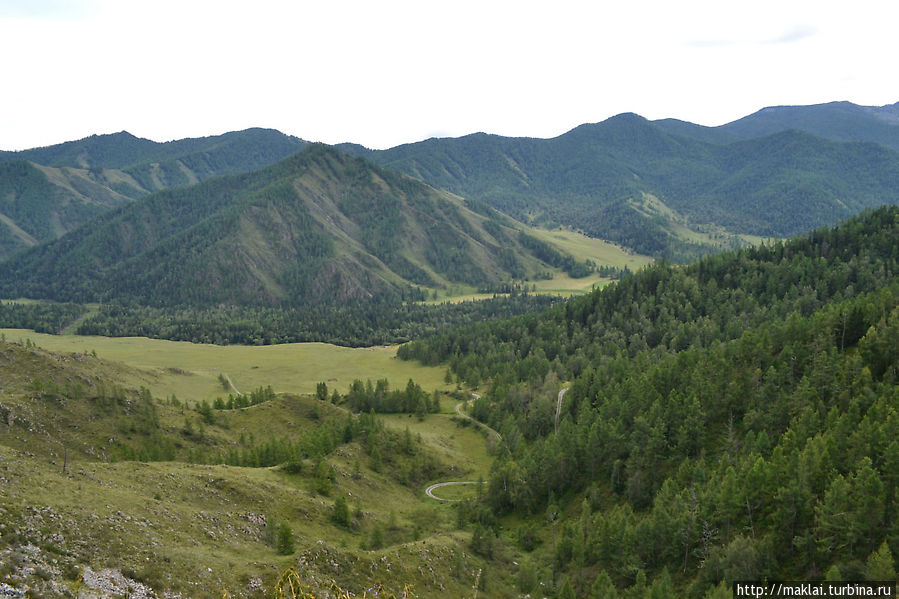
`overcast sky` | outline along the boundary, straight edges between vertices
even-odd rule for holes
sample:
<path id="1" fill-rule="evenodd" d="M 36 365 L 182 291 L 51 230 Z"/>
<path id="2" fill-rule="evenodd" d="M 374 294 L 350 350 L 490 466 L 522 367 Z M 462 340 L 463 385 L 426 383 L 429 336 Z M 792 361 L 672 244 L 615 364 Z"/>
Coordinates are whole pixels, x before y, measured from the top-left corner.
<path id="1" fill-rule="evenodd" d="M 250 1 L 206 0 L 0 0 L 0 149 L 22 149 L 123 130 L 158 141 L 218 134 L 256 126 L 273 128 L 311 141 L 359 143 L 377 149 L 432 137 L 458 136 L 480 131 L 510 136 L 554 137 L 584 122 L 598 122 L 622 112 L 635 112 L 651 119 L 671 117 L 706 125 L 721 125 L 766 106 L 847 100 L 868 106 L 899 102 L 897 22 L 899 7 L 893 0 L 844 2 L 775 0 L 734 1 L 658 0 L 601 1 L 385 0 Z"/>

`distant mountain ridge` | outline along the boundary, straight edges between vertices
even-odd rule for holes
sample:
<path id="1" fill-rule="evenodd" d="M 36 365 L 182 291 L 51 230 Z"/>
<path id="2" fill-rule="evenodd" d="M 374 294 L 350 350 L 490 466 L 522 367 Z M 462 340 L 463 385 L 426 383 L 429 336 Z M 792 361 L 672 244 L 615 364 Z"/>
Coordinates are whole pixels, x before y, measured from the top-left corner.
<path id="1" fill-rule="evenodd" d="M 160 143 L 136 137 L 126 132 L 94 136 L 53 146 L 0 154 L 0 260 L 26 247 L 56 238 L 110 209 L 163 189 L 194 184 L 214 176 L 258 170 L 303 149 L 309 143 L 273 130 L 249 129 L 217 136 Z"/>
<path id="2" fill-rule="evenodd" d="M 878 143 L 899 151 L 899 103 L 878 107 L 860 106 L 847 102 L 832 102 L 810 106 L 785 106 L 767 107 L 753 114 L 722 126 L 722 130 L 732 133 L 744 139 L 766 135 L 789 129 L 797 129 L 828 139 L 839 141 L 857 141 Z"/>
<path id="3" fill-rule="evenodd" d="M 876 108 L 835 101 L 821 105 L 772 107 L 719 127 L 706 127 L 672 119 L 650 121 L 628 112 L 597 123 L 582 125 L 553 139 L 511 138 L 480 133 L 457 138 L 431 139 L 376 152 L 355 144 L 340 144 L 338 148 L 504 212 L 517 219 L 539 225 L 565 225 L 644 253 L 682 261 L 722 247 L 734 247 L 766 237 L 786 237 L 846 218 L 866 207 L 899 202 L 899 103 Z M 0 153 L 0 261 L 25 248 L 54 239 L 105 211 L 162 189 L 195 184 L 213 176 L 261 169 L 302 149 L 308 142 L 272 130 L 251 129 L 218 136 L 161 143 L 140 139 L 124 132 L 20 152 Z"/>
<path id="4" fill-rule="evenodd" d="M 252 170 L 271 164 L 269 156 L 294 153 L 310 142 L 270 129 L 252 128 L 219 135 L 160 142 L 139 138 L 126 131 L 112 134 L 93 135 L 82 139 L 49 146 L 7 153 L 0 156 L 0 160 L 18 158 L 47 166 L 85 168 L 133 169 L 138 165 L 149 162 L 163 163 L 180 159 L 188 165 L 204 164 L 200 157 L 205 157 L 207 166 L 220 169 L 237 168 Z"/>
<path id="5" fill-rule="evenodd" d="M 41 245 L 0 265 L 0 296 L 45 298 L 66 301 L 122 301 L 153 305 L 296 305 L 301 302 L 336 302 L 380 296 L 400 296 L 416 285 L 436 286 L 454 283 L 488 285 L 533 275 L 550 267 L 522 244 L 516 224 L 485 207 L 477 213 L 470 210 L 462 199 L 317 143 L 284 160 L 257 172 L 215 178 L 189 187 L 163 191 L 109 213 L 51 243 Z"/>
<path id="6" fill-rule="evenodd" d="M 340 147 L 463 196 L 481 200 L 517 218 L 578 227 L 593 236 L 609 239 L 645 253 L 687 258 L 716 244 L 740 244 L 740 236 L 785 237 L 844 219 L 867 207 L 899 202 L 899 152 L 879 143 L 838 140 L 840 128 L 819 126 L 816 133 L 803 132 L 785 117 L 779 127 L 762 115 L 751 116 L 739 125 L 710 128 L 674 121 L 651 122 L 635 114 L 626 113 L 595 124 L 585 124 L 553 139 L 511 138 L 479 134 L 452 139 L 433 139 L 377 152 L 350 145 Z M 835 111 L 880 124 L 883 139 L 899 128 L 868 110 L 846 110 L 838 105 Z M 833 113 L 833 107 L 809 107 L 809 122 L 825 123 L 822 113 Z M 751 127 L 765 131 L 751 137 Z M 887 107 L 880 113 L 893 114 Z"/>

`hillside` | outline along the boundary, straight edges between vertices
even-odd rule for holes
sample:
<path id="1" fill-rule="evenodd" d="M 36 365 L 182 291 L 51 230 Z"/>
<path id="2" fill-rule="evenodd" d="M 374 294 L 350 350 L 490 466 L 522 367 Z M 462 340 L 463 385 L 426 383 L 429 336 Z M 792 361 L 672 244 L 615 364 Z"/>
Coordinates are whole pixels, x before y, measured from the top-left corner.
<path id="1" fill-rule="evenodd" d="M 0 261 L 24 248 L 55 239 L 108 210 L 163 189 L 191 184 L 219 175 L 257 170 L 293 154 L 305 146 L 307 142 L 270 130 L 250 129 L 217 136 L 160 143 L 138 138 L 126 132 L 96 136 L 48 147 L 0 154 Z"/>
<path id="2" fill-rule="evenodd" d="M 839 141 L 856 141 L 877 143 L 899 151 L 899 103 L 880 107 L 861 106 L 846 102 L 832 102 L 810 106 L 782 106 L 768 107 L 740 119 L 716 128 L 744 139 L 763 136 L 791 129 L 804 131 L 822 138 Z"/>
<path id="3" fill-rule="evenodd" d="M 833 229 L 821 229 L 794 240 L 708 257 L 683 268 L 661 263 L 596 292 L 540 314 L 472 326 L 402 347 L 400 356 L 430 364 L 447 363 L 460 379 L 482 387 L 470 413 L 501 433 L 503 440 L 483 502 L 499 518 L 519 519 L 517 539 L 546 584 L 578 596 L 677 597 L 728 597 L 733 580 L 895 580 L 899 540 L 899 513 L 896 502 L 899 467 L 899 355 L 895 341 L 899 332 L 899 208 L 870 211 Z"/>
<path id="4" fill-rule="evenodd" d="M 622 114 L 600 123 L 585 124 L 553 139 L 509 138 L 481 133 L 454 139 L 431 139 L 376 152 L 351 143 L 339 146 L 343 151 L 369 159 L 475 202 L 485 203 L 521 221 L 546 226 L 565 225 L 642 253 L 683 262 L 711 251 L 740 247 L 761 237 L 787 237 L 847 218 L 862 208 L 897 202 L 896 182 L 899 159 L 899 127 L 896 106 L 871 107 L 835 102 L 811 106 L 770 107 L 720 127 L 705 127 L 672 119 L 650 122 L 634 114 Z M 157 143 L 122 132 L 18 152 L 0 152 L 0 163 L 20 163 L 0 171 L 0 261 L 16 251 L 56 238 L 107 209 L 156 191 L 195 183 L 213 176 L 261 169 L 300 150 L 308 142 L 271 130 L 251 129 L 217 136 Z"/>
<path id="5" fill-rule="evenodd" d="M 457 283 L 490 288 L 566 265 L 563 254 L 519 231 L 517 224 L 484 206 L 473 212 L 464 200 L 319 144 L 261 171 L 215 179 L 181 189 L 161 192 L 95 219 L 92 224 L 21 255 L 0 266 L 0 295 L 72 301 L 134 302 L 154 306 L 266 305 L 296 306 L 306 302 L 335 304 L 347 300 L 422 295 L 411 286 L 435 288 Z"/>
<path id="6" fill-rule="evenodd" d="M 521 220 L 573 226 L 593 236 L 611 240 L 644 253 L 681 260 L 718 248 L 744 244 L 740 236 L 786 237 L 851 216 L 862 208 L 898 202 L 899 152 L 878 144 L 837 141 L 780 129 L 742 140 L 739 134 L 727 128 L 711 129 L 673 121 L 654 123 L 633 114 L 622 114 L 600 123 L 582 125 L 554 139 L 509 138 L 480 134 L 454 139 L 434 139 L 381 151 L 371 151 L 352 145 L 344 149 L 364 155 L 377 162 L 463 196 L 485 202 Z M 878 121 L 887 132 L 893 124 Z"/>
<path id="7" fill-rule="evenodd" d="M 105 212 L 132 201 L 131 191 L 120 187 L 118 192 L 108 184 L 100 183 L 87 172 L 79 169 L 45 167 L 18 159 L 0 163 L 0 261 L 18 251 L 54 239 Z"/>
<path id="8" fill-rule="evenodd" d="M 350 398 L 334 392 L 326 402 L 311 395 L 277 393 L 267 386 L 211 403 L 192 399 L 196 376 L 190 369 L 137 369 L 87 353 L 52 353 L 25 343 L 0 341 L 0 593 L 8 597 L 26 596 L 273 597 L 280 574 L 298 570 L 303 579 L 294 581 L 321 594 L 343 588 L 357 595 L 382 582 L 386 593 L 414 589 L 416 597 L 462 596 L 477 584 L 478 573 L 492 568 L 490 596 L 509 598 L 511 559 L 489 563 L 469 551 L 471 532 L 456 524 L 451 505 L 426 498 L 424 485 L 440 477 L 483 475 L 484 441 L 477 433 L 452 423 L 450 399 L 440 394 L 425 394 L 443 400 L 443 412 L 396 416 L 352 415 L 346 406 Z M 177 396 L 150 391 L 160 376 L 186 391 Z M 390 394 L 425 393 L 411 383 Z M 149 387 L 133 388 L 127 381 L 144 380 Z"/>

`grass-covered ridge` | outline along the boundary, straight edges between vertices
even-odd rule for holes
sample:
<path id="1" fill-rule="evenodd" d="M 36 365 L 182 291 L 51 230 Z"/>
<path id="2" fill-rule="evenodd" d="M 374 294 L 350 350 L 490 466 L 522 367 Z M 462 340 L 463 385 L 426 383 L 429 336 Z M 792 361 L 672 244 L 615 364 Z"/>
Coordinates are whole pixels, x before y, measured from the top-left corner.
<path id="1" fill-rule="evenodd" d="M 470 594 L 480 572 L 494 569 L 490 583 L 496 596 L 507 596 L 509 563 L 493 565 L 470 553 L 471 528 L 458 524 L 453 508 L 425 497 L 424 484 L 443 478 L 487 476 L 485 440 L 471 428 L 455 425 L 452 415 L 456 400 L 436 392 L 438 413 L 353 416 L 334 382 L 324 398 L 256 388 L 221 403 L 163 394 L 133 385 L 154 375 L 149 369 L 103 359 L 106 350 L 56 353 L 37 348 L 30 337 L 20 342 L 0 341 L 0 555 L 0 583 L 57 597 L 99 584 L 120 585 L 119 594 L 136 594 L 140 588 L 192 596 L 264 597 L 274 592 L 281 571 L 300 570 L 304 583 L 319 594 L 339 587 L 358 594 L 379 583 L 399 596 L 406 587 L 420 597 Z M 117 351 L 126 363 L 140 355 Z M 187 347 L 180 356 L 170 353 L 169 358 L 188 361 Z M 401 380 L 393 382 L 399 393 L 407 392 Z M 36 341 L 70 339 L 46 336 Z M 172 376 L 193 376 L 185 370 Z"/>

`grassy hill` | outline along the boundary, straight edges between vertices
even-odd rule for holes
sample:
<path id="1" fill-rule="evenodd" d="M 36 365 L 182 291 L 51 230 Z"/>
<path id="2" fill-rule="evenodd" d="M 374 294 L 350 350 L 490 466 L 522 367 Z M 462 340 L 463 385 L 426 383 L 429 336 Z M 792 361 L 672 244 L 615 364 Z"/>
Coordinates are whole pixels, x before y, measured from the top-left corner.
<path id="1" fill-rule="evenodd" d="M 480 573 L 484 580 L 480 596 L 513 597 L 511 553 L 490 562 L 470 552 L 471 528 L 458 525 L 452 504 L 429 500 L 422 489 L 435 479 L 487 476 L 486 440 L 472 428 L 456 425 L 452 415 L 456 401 L 442 395 L 441 412 L 424 415 L 352 416 L 341 399 L 325 401 L 288 392 L 269 395 L 260 387 L 260 402 L 240 409 L 212 409 L 185 386 L 183 394 L 157 394 L 160 372 L 98 357 L 91 352 L 59 353 L 0 339 L 0 583 L 40 596 L 96 595 L 164 596 L 165 592 L 195 597 L 271 597 L 283 571 L 300 571 L 302 585 L 323 594 L 339 587 L 359 595 L 378 584 L 398 596 L 408 588 L 418 597 L 474 596 Z M 281 389 L 290 384 L 269 369 L 270 382 Z M 335 517 L 335 505 L 342 501 L 347 508 L 340 520 Z M 147 381 L 154 388 L 133 386 L 135 381 Z M 186 370 L 170 376 L 190 377 Z"/>

